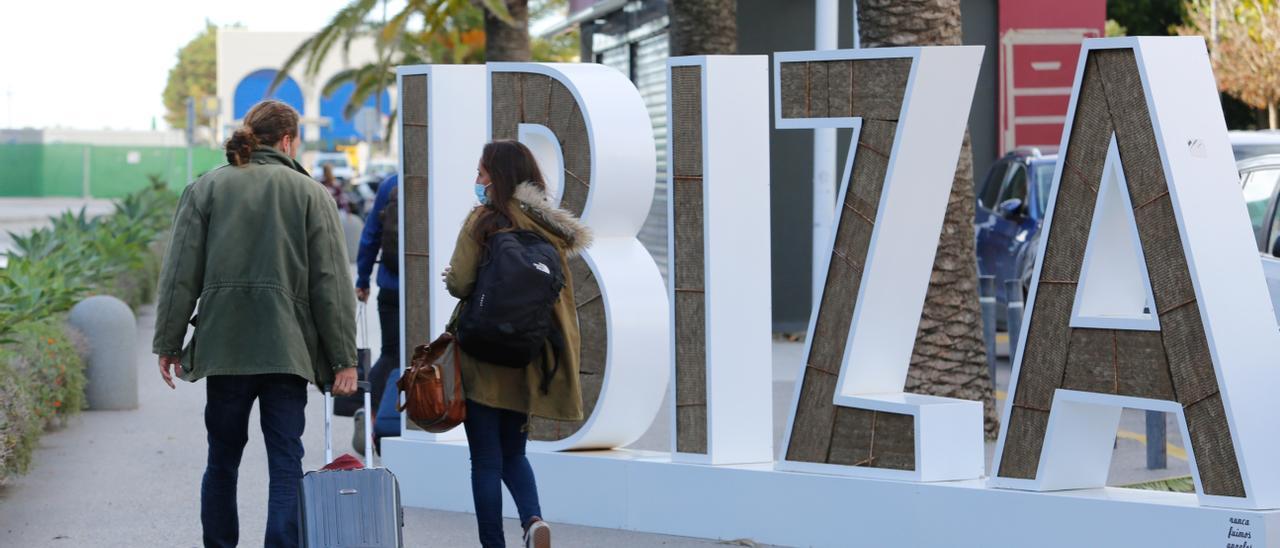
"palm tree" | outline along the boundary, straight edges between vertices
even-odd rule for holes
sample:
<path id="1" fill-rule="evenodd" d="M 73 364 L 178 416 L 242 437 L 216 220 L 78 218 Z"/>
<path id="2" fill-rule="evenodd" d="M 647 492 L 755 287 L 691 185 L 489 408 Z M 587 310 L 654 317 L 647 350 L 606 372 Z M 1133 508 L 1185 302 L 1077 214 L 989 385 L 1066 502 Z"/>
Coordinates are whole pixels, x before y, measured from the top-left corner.
<path id="1" fill-rule="evenodd" d="M 736 0 L 668 0 L 668 12 L 670 21 L 669 50 L 671 56 L 715 54 L 731 54 L 737 52 Z"/>
<path id="2" fill-rule="evenodd" d="M 353 0 L 315 34 L 298 46 L 281 67 L 270 87 L 273 91 L 294 68 L 301 66 L 306 77 L 315 78 L 325 60 L 339 43 L 345 56 L 353 40 L 373 35 L 378 53 L 378 61 L 341 72 L 327 84 L 322 92 L 327 95 L 348 81 L 356 86 L 344 110 L 344 115 L 352 115 L 371 97 L 380 96 L 379 91 L 394 84 L 394 66 L 427 62 L 448 63 L 466 63 L 490 60 L 529 61 L 528 14 L 527 0 L 422 0 L 410 0 L 394 14 L 386 15 L 386 0 Z M 475 32 L 483 21 L 488 38 Z M 523 35 L 523 50 L 519 50 L 519 35 Z"/>
<path id="3" fill-rule="evenodd" d="M 959 159 L 909 371 L 906 389 L 911 392 L 983 401 L 986 412 L 986 433 L 992 439 L 998 429 L 998 420 L 986 362 L 981 313 L 978 302 L 973 223 L 974 209 L 972 154 L 967 130 Z M 858 16 L 862 47 L 957 45 L 962 44 L 960 0 L 896 0 L 892 2 L 858 0 Z"/>

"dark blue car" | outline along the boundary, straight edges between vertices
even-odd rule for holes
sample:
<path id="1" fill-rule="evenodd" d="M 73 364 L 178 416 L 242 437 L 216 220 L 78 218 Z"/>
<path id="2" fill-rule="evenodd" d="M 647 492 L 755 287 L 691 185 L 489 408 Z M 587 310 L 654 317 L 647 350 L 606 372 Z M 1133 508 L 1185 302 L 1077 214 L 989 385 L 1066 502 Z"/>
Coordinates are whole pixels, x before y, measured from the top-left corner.
<path id="1" fill-rule="evenodd" d="M 994 275 L 996 280 L 999 325 L 1003 327 L 1007 300 L 1005 280 L 1019 280 L 1024 292 L 1034 265 L 1034 251 L 1027 252 L 1029 245 L 1038 231 L 1046 212 L 1057 155 L 1043 154 L 1036 148 L 1014 150 L 998 160 L 974 189 L 977 199 L 975 220 L 976 246 L 979 275 Z"/>

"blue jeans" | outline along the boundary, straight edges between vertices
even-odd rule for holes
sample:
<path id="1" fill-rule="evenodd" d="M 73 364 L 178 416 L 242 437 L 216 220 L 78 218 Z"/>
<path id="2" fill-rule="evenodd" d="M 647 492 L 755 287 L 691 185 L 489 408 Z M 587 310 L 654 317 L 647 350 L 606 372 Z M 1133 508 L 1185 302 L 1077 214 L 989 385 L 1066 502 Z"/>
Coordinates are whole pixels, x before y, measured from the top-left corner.
<path id="1" fill-rule="evenodd" d="M 501 487 L 504 482 L 516 504 L 522 525 L 527 527 L 533 517 L 541 517 L 534 474 L 525 454 L 527 435 L 524 428 L 528 421 L 528 415 L 489 407 L 467 400 L 465 426 L 472 465 L 471 478 L 475 511 L 481 544 L 484 548 L 505 547 L 502 518 L 502 496 Z"/>
<path id="2" fill-rule="evenodd" d="M 285 374 L 227 375 L 211 376 L 206 379 L 207 400 L 205 414 L 209 449 L 207 466 L 201 486 L 201 519 L 205 547 L 232 547 L 239 543 L 239 529 L 236 496 L 239 464 L 247 441 L 250 412 L 256 399 L 259 405 L 260 422 L 267 451 L 270 479 L 267 523 L 264 547 L 295 547 L 299 545 L 298 492 L 302 475 L 301 462 L 304 452 L 301 437 L 305 427 L 306 380 L 298 376 Z"/>

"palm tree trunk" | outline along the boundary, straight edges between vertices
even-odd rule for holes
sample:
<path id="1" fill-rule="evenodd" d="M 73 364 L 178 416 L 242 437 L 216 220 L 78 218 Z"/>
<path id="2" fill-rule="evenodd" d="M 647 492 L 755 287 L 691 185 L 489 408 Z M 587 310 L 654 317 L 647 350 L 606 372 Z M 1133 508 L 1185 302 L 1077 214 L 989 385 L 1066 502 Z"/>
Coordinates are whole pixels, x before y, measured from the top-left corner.
<path id="1" fill-rule="evenodd" d="M 717 54 L 731 54 L 737 52 L 736 0 L 668 0 L 668 9 L 670 23 L 669 46 L 670 56 Z"/>
<path id="2" fill-rule="evenodd" d="M 990 439 L 998 432 L 998 420 L 986 362 L 981 313 L 978 302 L 976 260 L 973 229 L 974 209 L 972 158 L 969 136 L 966 131 L 959 158 L 909 371 L 906 389 L 911 392 L 983 401 L 986 414 L 985 429 Z M 858 13 L 863 47 L 941 45 L 961 45 L 960 0 L 859 0 Z"/>
<path id="3" fill-rule="evenodd" d="M 528 0 L 506 0 L 506 6 L 515 24 L 508 24 L 486 9 L 485 14 L 485 35 L 486 61 L 531 61 L 531 50 L 528 23 L 529 14 L 528 5 Z"/>

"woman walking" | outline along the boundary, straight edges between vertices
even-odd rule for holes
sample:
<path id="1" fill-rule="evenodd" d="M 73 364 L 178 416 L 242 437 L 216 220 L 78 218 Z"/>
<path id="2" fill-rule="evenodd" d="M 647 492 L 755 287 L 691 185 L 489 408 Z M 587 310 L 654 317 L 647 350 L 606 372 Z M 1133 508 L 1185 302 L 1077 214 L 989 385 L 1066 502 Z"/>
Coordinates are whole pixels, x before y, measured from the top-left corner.
<path id="1" fill-rule="evenodd" d="M 534 475 L 525 454 L 529 420 L 532 415 L 557 420 L 582 420 L 583 412 L 579 382 L 579 334 L 573 290 L 567 260 L 590 245 L 591 232 L 569 213 L 553 207 L 547 199 L 545 183 L 530 149 L 515 141 L 495 141 L 484 146 L 474 187 L 481 205 L 472 211 L 461 231 L 449 266 L 443 275 L 449 292 L 468 306 L 466 299 L 472 294 L 489 237 L 498 231 L 515 230 L 535 232 L 555 247 L 566 282 L 553 306 L 553 328 L 558 332 L 556 344 L 545 342 L 543 355 L 521 369 L 487 363 L 463 352 L 461 364 L 467 406 L 465 427 L 471 455 L 473 496 L 481 544 L 486 548 L 503 546 L 501 485 L 505 483 L 517 505 L 527 547 L 550 547 L 550 529 L 542 518 Z"/>
<path id="2" fill-rule="evenodd" d="M 307 383 L 331 384 L 336 395 L 352 394 L 356 389 L 355 305 L 338 216 L 329 193 L 315 183 L 294 158 L 299 148 L 298 113 L 287 104 L 271 100 L 256 104 L 226 144 L 227 165 L 211 172 L 188 186 L 182 194 L 160 277 L 153 347 L 164 382 L 174 389 L 174 376 L 193 382 L 206 377 L 205 423 L 208 443 L 207 463 L 200 489 L 203 538 L 205 547 L 232 547 L 240 543 L 237 498 L 238 470 L 247 441 L 251 410 L 257 401 L 270 476 L 266 531 L 261 545 L 274 548 L 298 547 L 298 486 L 301 478 Z M 197 326 L 189 344 L 183 347 L 189 324 Z M 199 301 L 198 319 L 191 317 Z"/>

